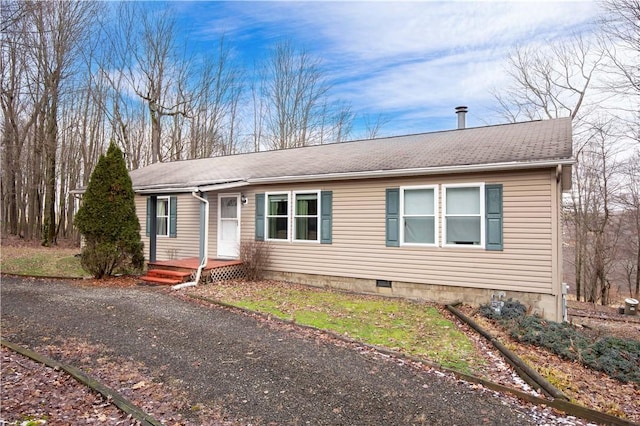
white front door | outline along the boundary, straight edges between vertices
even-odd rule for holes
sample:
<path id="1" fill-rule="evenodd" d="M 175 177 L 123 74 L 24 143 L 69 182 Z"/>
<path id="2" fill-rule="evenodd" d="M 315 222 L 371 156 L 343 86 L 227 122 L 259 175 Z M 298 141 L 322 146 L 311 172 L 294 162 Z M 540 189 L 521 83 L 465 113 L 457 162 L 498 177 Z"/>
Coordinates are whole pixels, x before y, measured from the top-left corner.
<path id="1" fill-rule="evenodd" d="M 238 258 L 239 254 L 240 230 L 240 194 L 220 194 L 218 197 L 218 221 L 217 256 L 220 258 Z"/>

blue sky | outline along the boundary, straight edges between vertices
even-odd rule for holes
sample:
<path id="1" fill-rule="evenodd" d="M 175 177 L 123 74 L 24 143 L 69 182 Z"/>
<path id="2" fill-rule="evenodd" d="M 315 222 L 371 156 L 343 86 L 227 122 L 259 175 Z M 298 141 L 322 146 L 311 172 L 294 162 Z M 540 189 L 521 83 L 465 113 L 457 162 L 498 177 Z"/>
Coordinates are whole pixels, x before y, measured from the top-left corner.
<path id="1" fill-rule="evenodd" d="M 454 128 L 456 124 L 454 106 L 465 105 L 469 106 L 468 127 L 502 122 L 495 112 L 496 105 L 490 90 L 503 86 L 507 80 L 504 72 L 505 56 L 514 46 L 531 44 L 541 46 L 588 29 L 598 14 L 596 2 L 567 1 L 563 2 L 329 2 L 238 2 L 176 2 L 170 4 L 181 27 L 187 31 L 191 45 L 196 49 L 215 43 L 223 33 L 236 58 L 249 67 L 268 52 L 269 47 L 280 41 L 290 40 L 322 60 L 326 74 L 332 84 L 332 97 L 349 102 L 358 119 L 354 126 L 354 137 L 362 127 L 362 116 L 381 116 L 388 120 L 380 135 L 404 134 Z"/>

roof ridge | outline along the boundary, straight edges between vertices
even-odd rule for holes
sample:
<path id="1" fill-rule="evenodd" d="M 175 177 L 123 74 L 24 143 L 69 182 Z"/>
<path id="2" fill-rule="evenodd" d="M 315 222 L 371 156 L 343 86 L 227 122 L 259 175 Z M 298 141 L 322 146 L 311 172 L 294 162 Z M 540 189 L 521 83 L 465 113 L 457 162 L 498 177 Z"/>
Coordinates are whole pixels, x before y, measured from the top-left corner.
<path id="1" fill-rule="evenodd" d="M 366 139 L 357 139 L 309 145 L 266 150 L 262 151 L 256 151 L 240 152 L 210 157 L 206 157 L 187 159 L 172 160 L 167 162 L 154 163 L 143 167 L 148 167 L 157 164 L 177 163 L 186 161 L 209 160 L 213 158 L 226 158 L 253 155 L 276 152 L 289 152 L 293 151 L 332 145 L 340 145 L 360 143 L 369 143 L 375 141 L 380 141 L 415 137 L 433 135 L 443 134 L 451 132 L 462 132 L 493 128 L 528 124 L 561 120 L 571 120 L 571 117 L 559 117 L 561 118 L 539 119 L 519 122 L 507 123 L 491 124 L 483 126 L 449 129 L 438 130 L 426 132 L 422 132 L 405 134 Z"/>

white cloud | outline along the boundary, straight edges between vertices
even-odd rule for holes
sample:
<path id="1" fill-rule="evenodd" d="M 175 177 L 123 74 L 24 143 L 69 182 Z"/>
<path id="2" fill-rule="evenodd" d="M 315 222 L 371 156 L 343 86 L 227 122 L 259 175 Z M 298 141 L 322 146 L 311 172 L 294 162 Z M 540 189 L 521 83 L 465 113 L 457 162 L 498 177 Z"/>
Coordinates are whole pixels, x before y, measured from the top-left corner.
<path id="1" fill-rule="evenodd" d="M 291 39 L 326 61 L 328 73 L 334 84 L 334 96 L 350 101 L 357 113 L 392 114 L 407 126 L 413 117 L 421 117 L 416 126 L 424 126 L 424 117 L 452 116 L 454 107 L 461 103 L 477 106 L 477 111 L 489 111 L 492 98 L 489 90 L 504 83 L 504 57 L 510 48 L 531 43 L 548 43 L 582 30 L 591 24 L 597 12 L 597 5 L 592 2 L 477 2 L 260 2 L 214 3 L 215 18 L 209 21 L 207 30 L 215 34 L 223 30 L 231 40 L 254 41 L 254 47 L 263 48 L 277 40 Z"/>

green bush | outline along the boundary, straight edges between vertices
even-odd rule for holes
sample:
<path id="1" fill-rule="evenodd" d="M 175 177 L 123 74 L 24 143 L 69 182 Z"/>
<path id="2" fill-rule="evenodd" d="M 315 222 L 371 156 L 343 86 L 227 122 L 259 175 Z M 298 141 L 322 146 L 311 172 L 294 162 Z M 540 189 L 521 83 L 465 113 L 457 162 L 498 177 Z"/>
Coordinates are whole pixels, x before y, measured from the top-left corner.
<path id="1" fill-rule="evenodd" d="M 584 365 L 595 370 L 604 372 L 611 377 L 624 382 L 633 382 L 640 383 L 640 342 L 635 340 L 618 338 L 609 336 L 595 340 L 582 333 L 569 323 L 560 323 L 544 320 L 537 316 L 525 316 L 526 309 L 521 309 L 524 305 L 508 300 L 504 305 L 500 314 L 496 313 L 490 305 L 481 306 L 480 311 L 485 317 L 499 321 L 509 332 L 512 337 L 521 342 L 543 347 L 565 359 L 580 362 Z"/>
<path id="2" fill-rule="evenodd" d="M 574 327 L 567 323 L 559 323 L 551 321 L 546 321 L 536 316 L 526 316 L 511 325 L 510 335 L 519 341 L 547 348 L 566 359 L 573 360 L 579 360 L 581 352 L 588 347 L 590 343 L 590 339 L 577 331 Z"/>
<path id="3" fill-rule="evenodd" d="M 624 382 L 630 381 L 640 383 L 640 342 L 635 340 L 627 339 L 623 339 L 611 336 L 607 336 L 597 341 L 586 349 L 582 354 L 584 364 L 591 365 L 596 369 L 604 372 L 610 376 Z"/>
<path id="4" fill-rule="evenodd" d="M 132 183 L 122 153 L 112 141 L 106 155 L 101 156 L 92 174 L 80 208 L 77 213 L 74 221 L 85 241 L 81 256 L 81 265 L 96 278 L 111 275 L 117 270 L 140 270 L 143 265 L 143 244 L 140 238 L 140 226 L 136 213 Z"/>
<path id="5" fill-rule="evenodd" d="M 527 307 L 518 301 L 515 301 L 511 299 L 506 300 L 500 310 L 500 312 L 496 312 L 493 307 L 489 304 L 483 305 L 480 306 L 480 311 L 485 317 L 496 320 L 510 320 L 520 318 L 524 316 L 527 311 Z"/>

